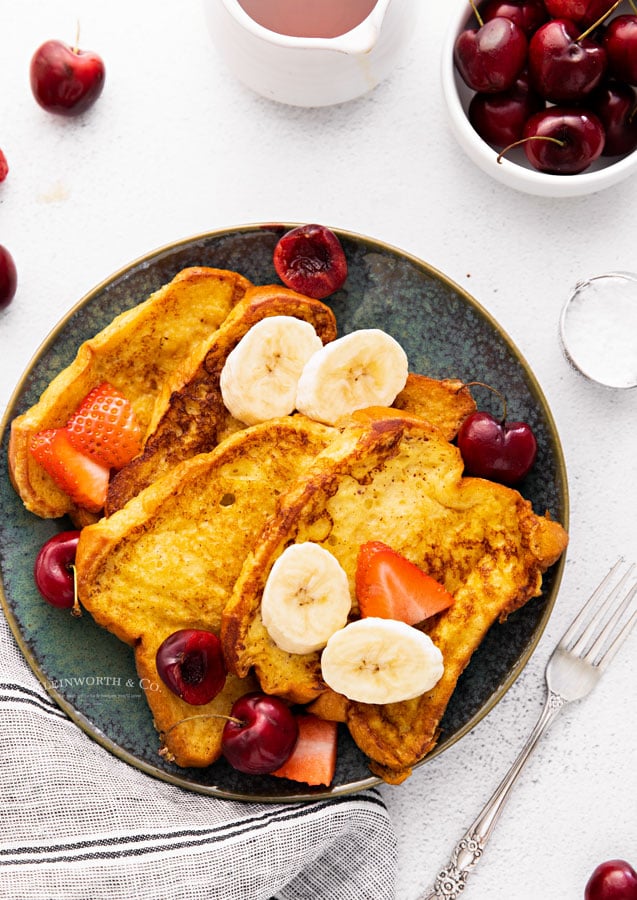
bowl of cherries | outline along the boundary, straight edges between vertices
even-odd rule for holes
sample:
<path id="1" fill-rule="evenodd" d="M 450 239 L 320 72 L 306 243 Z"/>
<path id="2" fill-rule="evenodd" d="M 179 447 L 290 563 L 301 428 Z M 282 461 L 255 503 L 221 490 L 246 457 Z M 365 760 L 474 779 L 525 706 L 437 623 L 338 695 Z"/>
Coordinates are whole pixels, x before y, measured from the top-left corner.
<path id="1" fill-rule="evenodd" d="M 442 86 L 454 133 L 461 147 L 481 169 L 504 184 L 527 193 L 557 198 L 590 194 L 620 182 L 637 170 L 637 0 L 460 0 L 442 51 Z"/>

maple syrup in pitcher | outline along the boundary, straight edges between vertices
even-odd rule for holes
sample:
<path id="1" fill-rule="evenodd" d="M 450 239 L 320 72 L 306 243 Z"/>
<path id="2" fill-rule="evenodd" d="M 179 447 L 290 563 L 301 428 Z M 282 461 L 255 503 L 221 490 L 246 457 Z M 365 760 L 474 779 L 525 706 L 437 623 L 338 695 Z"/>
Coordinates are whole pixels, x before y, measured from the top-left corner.
<path id="1" fill-rule="evenodd" d="M 356 27 L 367 18 L 376 5 L 376 0 L 238 0 L 239 4 L 251 19 L 266 29 L 286 36 L 309 38 L 333 38 L 346 33 Z"/>

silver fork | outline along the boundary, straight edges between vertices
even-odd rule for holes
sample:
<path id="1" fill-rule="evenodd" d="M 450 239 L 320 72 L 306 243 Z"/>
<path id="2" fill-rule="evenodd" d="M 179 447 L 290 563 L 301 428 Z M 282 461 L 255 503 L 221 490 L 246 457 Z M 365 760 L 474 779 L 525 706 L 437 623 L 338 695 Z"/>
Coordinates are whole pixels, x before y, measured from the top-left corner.
<path id="1" fill-rule="evenodd" d="M 480 858 L 511 791 L 519 775 L 539 740 L 566 704 L 581 699 L 590 693 L 626 638 L 637 619 L 637 603 L 634 610 L 630 608 L 637 594 L 637 582 L 628 587 L 636 565 L 631 565 L 617 583 L 616 578 L 624 563 L 620 558 L 593 593 L 564 634 L 547 663 L 546 674 L 547 695 L 542 713 L 521 752 L 484 808 L 456 845 L 446 866 L 437 874 L 433 887 L 418 900 L 456 900 L 464 890 L 468 876 Z"/>

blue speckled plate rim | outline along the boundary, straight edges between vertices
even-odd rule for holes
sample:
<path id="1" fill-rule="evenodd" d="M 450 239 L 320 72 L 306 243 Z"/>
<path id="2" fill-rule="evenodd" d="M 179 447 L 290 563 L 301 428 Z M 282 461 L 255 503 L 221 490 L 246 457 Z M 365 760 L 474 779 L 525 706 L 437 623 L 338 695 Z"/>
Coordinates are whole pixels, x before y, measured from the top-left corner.
<path id="1" fill-rule="evenodd" d="M 316 801 L 355 793 L 382 783 L 381 779 L 373 776 L 328 789 L 274 796 L 255 793 L 228 791 L 215 785 L 194 783 L 156 767 L 122 748 L 76 708 L 47 680 L 37 660 L 30 650 L 7 600 L 3 581 L 0 585 L 0 604 L 18 645 L 28 664 L 49 695 L 79 728 L 118 758 L 153 777 L 188 790 L 219 798 L 243 801 L 287 803 Z M 442 283 L 474 308 L 505 344 L 523 371 L 530 391 L 543 413 L 551 438 L 551 448 L 558 477 L 562 524 L 568 530 L 569 518 L 569 501 L 566 469 L 562 447 L 553 416 L 537 379 L 514 342 L 485 308 L 465 290 L 439 270 L 415 256 L 383 241 L 343 229 L 332 228 L 339 238 L 357 243 L 362 242 L 383 252 L 406 260 L 432 278 Z M 16 414 L 18 401 L 33 370 L 44 353 L 54 345 L 60 334 L 77 311 L 90 303 L 107 288 L 140 267 L 147 267 L 156 259 L 190 245 L 252 231 L 257 232 L 273 228 L 285 231 L 301 223 L 266 222 L 237 225 L 196 234 L 162 245 L 128 263 L 97 284 L 72 306 L 42 342 L 30 360 L 12 394 L 0 424 L 0 440 Z M 470 731 L 493 709 L 519 676 L 539 642 L 557 598 L 565 564 L 565 553 L 552 569 L 552 584 L 544 598 L 545 606 L 533 636 L 507 676 L 475 714 L 450 738 L 441 742 L 415 768 L 420 767 L 454 744 Z"/>

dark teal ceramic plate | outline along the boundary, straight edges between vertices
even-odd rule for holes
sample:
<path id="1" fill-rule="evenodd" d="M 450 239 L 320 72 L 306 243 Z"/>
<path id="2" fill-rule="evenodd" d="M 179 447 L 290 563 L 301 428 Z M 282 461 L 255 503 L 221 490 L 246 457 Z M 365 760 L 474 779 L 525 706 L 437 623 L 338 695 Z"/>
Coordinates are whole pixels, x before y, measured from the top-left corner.
<path id="1" fill-rule="evenodd" d="M 55 532 L 70 526 L 66 521 L 43 521 L 25 511 L 9 482 L 7 471 L 8 425 L 12 419 L 35 403 L 50 380 L 73 359 L 80 343 L 106 326 L 116 314 L 138 303 L 188 265 L 207 265 L 239 271 L 256 284 L 277 282 L 272 263 L 274 245 L 290 224 L 236 227 L 199 236 L 156 250 L 106 280 L 75 305 L 39 350 L 16 389 L 3 422 L 0 536 L 4 612 L 26 659 L 51 696 L 81 728 L 123 760 L 155 777 L 212 796 L 263 801 L 302 800 L 350 793 L 377 783 L 361 754 L 344 731 L 340 738 L 337 772 L 332 789 L 312 791 L 273 777 L 254 778 L 235 772 L 222 761 L 204 770 L 181 770 L 158 757 L 158 739 L 129 648 L 95 624 L 88 614 L 78 619 L 41 601 L 33 584 L 32 566 L 39 547 Z M 537 437 L 540 450 L 535 468 L 520 489 L 540 513 L 546 510 L 567 526 L 568 504 L 564 461 L 554 422 L 538 383 L 512 342 L 480 305 L 459 287 L 426 263 L 377 241 L 338 231 L 350 266 L 347 283 L 331 300 L 341 334 L 360 328 L 382 327 L 405 347 L 412 370 L 438 378 L 451 377 L 485 382 L 507 392 L 509 418 L 529 421 Z M 431 757 L 439 754 L 467 732 L 496 704 L 522 669 L 540 638 L 554 602 L 564 563 L 559 563 L 546 575 L 544 594 L 511 616 L 505 625 L 495 625 L 463 674 L 444 718 L 440 742 Z M 478 399 L 484 409 L 492 402 L 487 392 Z"/>

